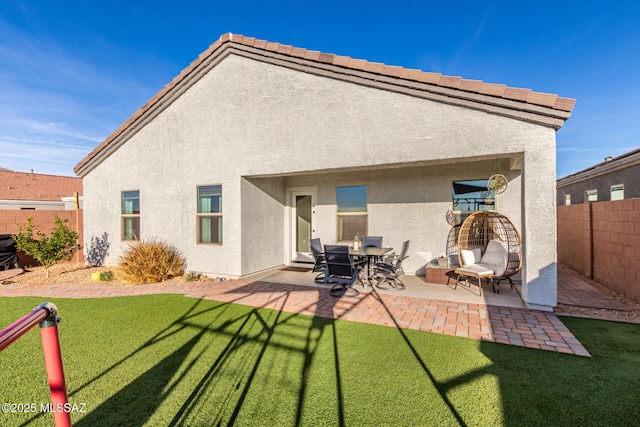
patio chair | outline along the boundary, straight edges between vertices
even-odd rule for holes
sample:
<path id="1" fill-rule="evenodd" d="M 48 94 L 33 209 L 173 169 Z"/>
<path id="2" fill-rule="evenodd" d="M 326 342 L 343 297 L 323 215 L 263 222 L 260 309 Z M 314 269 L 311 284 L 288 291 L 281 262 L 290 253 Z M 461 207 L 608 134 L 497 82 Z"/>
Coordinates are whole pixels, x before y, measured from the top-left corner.
<path id="1" fill-rule="evenodd" d="M 401 253 L 398 255 L 392 254 L 389 256 L 384 257 L 383 261 L 379 262 L 375 265 L 375 278 L 378 279 L 375 286 L 381 289 L 389 289 L 402 290 L 406 287 L 399 277 L 404 274 L 402 266 L 404 260 L 408 257 L 407 253 L 409 248 L 410 241 L 408 240 L 403 243 Z M 380 285 L 389 283 L 390 288 L 385 288 Z"/>
<path id="2" fill-rule="evenodd" d="M 458 277 L 457 284 L 461 276 L 477 278 L 481 296 L 482 292 L 481 279 L 489 279 L 494 292 L 500 293 L 500 280 L 508 280 L 513 289 L 513 283 L 511 276 L 519 272 L 522 266 L 522 242 L 519 232 L 507 217 L 494 211 L 478 211 L 470 215 L 463 223 L 459 232 L 458 245 L 458 254 L 461 267 L 454 270 Z"/>
<path id="3" fill-rule="evenodd" d="M 362 247 L 376 247 L 381 248 L 382 246 L 382 242 L 383 238 L 380 236 L 363 236 L 362 245 Z"/>
<path id="4" fill-rule="evenodd" d="M 310 243 L 312 254 L 314 258 L 314 264 L 312 272 L 321 272 L 315 277 L 314 282 L 319 283 L 324 282 L 324 278 L 326 273 L 327 264 L 325 255 L 323 251 L 323 247 L 320 238 L 311 239 Z"/>
<path id="5" fill-rule="evenodd" d="M 362 243 L 362 247 L 365 248 L 370 247 L 381 248 L 382 246 L 383 237 L 381 236 L 363 236 Z M 374 257 L 374 262 L 379 262 L 381 258 L 377 257 L 375 259 Z"/>
<path id="6" fill-rule="evenodd" d="M 326 271 L 324 277 L 324 284 L 334 284 L 329 291 L 332 296 L 340 297 L 341 296 L 356 296 L 360 292 L 353 286 L 358 278 L 362 266 L 354 261 L 350 255 L 348 246 L 338 245 L 324 245 L 324 251 L 326 262 Z"/>

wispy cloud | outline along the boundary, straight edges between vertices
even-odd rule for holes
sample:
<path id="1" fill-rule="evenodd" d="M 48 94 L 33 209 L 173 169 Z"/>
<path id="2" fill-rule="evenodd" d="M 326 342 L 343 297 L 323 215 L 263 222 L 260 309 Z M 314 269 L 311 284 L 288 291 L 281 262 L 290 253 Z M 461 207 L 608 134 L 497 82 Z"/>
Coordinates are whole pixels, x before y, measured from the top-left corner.
<path id="1" fill-rule="evenodd" d="M 100 65 L 91 63 L 65 50 L 51 41 L 35 39 L 29 35 L 0 21 L 0 110 L 0 166 L 21 172 L 33 169 L 37 172 L 64 175 L 73 175 L 73 167 L 91 150 L 151 96 L 155 90 L 132 79 L 123 78 L 123 73 L 111 75 L 102 71 Z"/>

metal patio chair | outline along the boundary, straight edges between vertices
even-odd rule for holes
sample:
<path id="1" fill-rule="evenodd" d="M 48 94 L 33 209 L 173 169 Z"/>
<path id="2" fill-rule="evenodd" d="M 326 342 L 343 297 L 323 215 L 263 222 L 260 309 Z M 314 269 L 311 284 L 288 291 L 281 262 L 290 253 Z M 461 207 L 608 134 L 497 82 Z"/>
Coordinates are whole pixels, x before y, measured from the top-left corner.
<path id="1" fill-rule="evenodd" d="M 354 286 L 358 278 L 361 268 L 361 264 L 355 262 L 350 255 L 348 246 L 336 245 L 325 245 L 326 271 L 324 278 L 324 283 L 333 285 L 330 290 L 330 294 L 335 297 L 346 296 L 355 296 L 360 293 Z"/>
<path id="2" fill-rule="evenodd" d="M 393 254 L 389 256 L 384 257 L 381 262 L 376 263 L 374 276 L 376 280 L 375 286 L 381 289 L 387 289 L 402 290 L 406 288 L 404 284 L 399 277 L 405 273 L 402 266 L 404 260 L 408 257 L 407 253 L 409 248 L 410 241 L 408 240 L 403 243 L 401 253 L 398 255 Z M 386 282 L 390 287 L 382 287 Z"/>
<path id="3" fill-rule="evenodd" d="M 312 272 L 321 272 L 315 277 L 314 281 L 317 283 L 323 283 L 326 272 L 327 264 L 325 255 L 323 251 L 323 247 L 320 238 L 315 238 L 310 240 L 311 251 L 314 258 L 314 264 Z"/>

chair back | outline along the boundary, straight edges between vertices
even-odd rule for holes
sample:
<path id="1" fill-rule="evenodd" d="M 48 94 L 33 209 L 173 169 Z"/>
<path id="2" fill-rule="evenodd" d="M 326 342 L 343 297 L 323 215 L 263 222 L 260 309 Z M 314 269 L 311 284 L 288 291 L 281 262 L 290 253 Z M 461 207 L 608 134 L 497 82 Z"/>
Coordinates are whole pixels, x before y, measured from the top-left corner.
<path id="1" fill-rule="evenodd" d="M 409 248 L 410 242 L 408 239 L 407 241 L 403 242 L 402 249 L 400 255 L 400 259 L 408 258 L 407 253 Z"/>
<path id="2" fill-rule="evenodd" d="M 362 246 L 366 248 L 367 247 L 372 247 L 381 248 L 382 246 L 382 242 L 383 238 L 380 236 L 364 236 L 362 242 Z"/>
<path id="3" fill-rule="evenodd" d="M 314 260 L 314 266 L 312 270 L 314 272 L 323 270 L 326 265 L 325 260 L 325 256 L 323 252 L 321 241 L 318 237 L 314 239 L 311 239 L 310 244 L 311 249 Z"/>
<path id="4" fill-rule="evenodd" d="M 402 271 L 402 264 L 404 260 L 404 259 L 408 258 L 408 255 L 407 255 L 409 247 L 410 241 L 408 240 L 404 242 L 403 241 L 402 249 L 395 266 L 395 271 Z"/>
<path id="5" fill-rule="evenodd" d="M 312 254 L 316 260 L 317 261 L 319 257 L 323 257 L 324 256 L 323 251 L 321 240 L 320 238 L 315 238 L 310 240 L 310 245 L 312 253 Z"/>
<path id="6" fill-rule="evenodd" d="M 353 263 L 349 254 L 349 250 L 348 246 L 338 245 L 324 245 L 327 268 L 327 277 L 330 276 L 349 277 L 349 278 L 353 277 L 355 270 Z"/>

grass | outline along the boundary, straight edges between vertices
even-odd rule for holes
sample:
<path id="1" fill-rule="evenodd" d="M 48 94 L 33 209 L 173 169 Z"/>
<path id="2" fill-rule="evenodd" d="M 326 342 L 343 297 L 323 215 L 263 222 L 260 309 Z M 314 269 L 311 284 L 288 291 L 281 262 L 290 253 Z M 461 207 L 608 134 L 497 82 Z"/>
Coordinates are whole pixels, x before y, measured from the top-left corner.
<path id="1" fill-rule="evenodd" d="M 72 413 L 74 426 L 265 425 L 273 426 L 316 425 L 378 426 L 519 425 L 561 426 L 634 425 L 640 417 L 640 325 L 570 318 L 562 319 L 594 357 L 587 358 L 415 331 L 341 321 L 169 295 L 56 301 L 61 313 L 60 336 L 70 403 L 86 404 L 86 413 Z M 16 403 L 49 403 L 49 399 L 39 334 L 35 329 L 0 354 L 0 402 Z M 42 298 L 1 298 L 0 303 L 0 327 L 5 327 L 42 302 Z M 0 413 L 0 425 L 52 425 L 52 414 Z"/>

